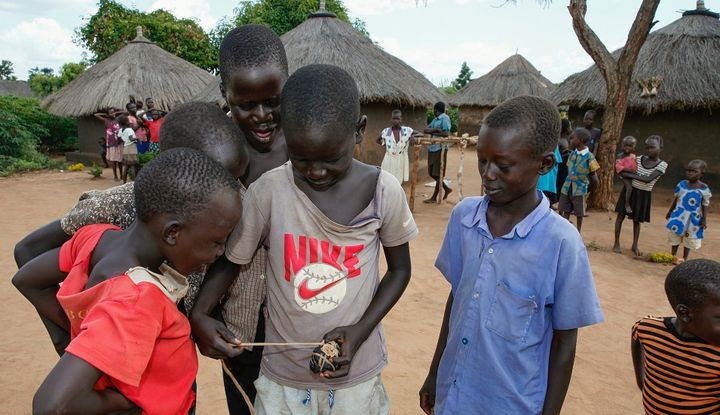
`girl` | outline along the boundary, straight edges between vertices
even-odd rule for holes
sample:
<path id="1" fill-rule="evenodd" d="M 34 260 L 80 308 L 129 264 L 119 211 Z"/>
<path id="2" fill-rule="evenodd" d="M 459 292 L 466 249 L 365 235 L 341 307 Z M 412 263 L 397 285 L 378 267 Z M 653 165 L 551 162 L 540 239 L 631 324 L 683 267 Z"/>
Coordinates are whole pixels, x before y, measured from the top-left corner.
<path id="1" fill-rule="evenodd" d="M 105 126 L 105 144 L 106 152 L 105 157 L 107 161 L 111 166 L 113 171 L 114 180 L 118 181 L 120 176 L 122 173 L 122 167 L 121 165 L 123 153 L 122 141 L 118 138 L 119 126 L 116 117 L 117 110 L 111 106 L 106 112 L 100 112 L 93 114 L 96 118 L 104 122 Z"/>
<path id="2" fill-rule="evenodd" d="M 64 354 L 41 385 L 33 400 L 33 413 L 116 413 L 139 409 L 148 414 L 188 414 L 194 405 L 193 385 L 198 363 L 189 323 L 175 305 L 188 289 L 188 282 L 184 275 L 196 271 L 213 262 L 224 251 L 226 239 L 239 219 L 241 205 L 237 180 L 219 164 L 198 151 L 182 148 L 164 152 L 146 166 L 135 182 L 134 194 L 137 218 L 128 229 L 122 230 L 113 225 L 90 225 L 82 228 L 62 247 L 47 252 L 22 267 L 12 282 L 43 316 L 69 331 L 72 339 Z"/>
<path id="3" fill-rule="evenodd" d="M 143 118 L 139 115 L 138 104 L 140 103 L 130 102 L 126 104 L 130 126 L 134 130 L 137 141 L 136 146 L 139 154 L 146 153 L 149 149 L 149 145 L 147 137 L 147 130 L 143 123 Z"/>
<path id="4" fill-rule="evenodd" d="M 400 184 L 409 180 L 409 169 L 408 148 L 412 141 L 412 136 L 415 132 L 412 128 L 401 125 L 402 121 L 402 115 L 400 109 L 392 110 L 391 119 L 392 126 L 384 129 L 376 141 L 380 144 L 385 146 L 386 152 L 381 165 L 382 169 L 390 173 L 397 178 Z"/>
<path id="5" fill-rule="evenodd" d="M 654 185 L 665 172 L 667 168 L 667 163 L 658 158 L 663 147 L 663 138 L 658 135 L 651 135 L 645 141 L 645 154 L 636 159 L 636 174 L 625 170 L 620 175 L 623 179 L 627 178 L 632 179 L 631 185 L 630 206 L 633 212 L 628 212 L 625 207 L 625 188 L 621 193 L 615 208 L 617 215 L 615 226 L 615 241 L 613 250 L 618 253 L 622 252 L 619 241 L 623 222 L 626 216 L 633 220 L 633 240 L 632 251 L 637 256 L 644 255 L 639 251 L 638 244 L 641 222 L 650 222 L 651 194 Z"/>
<path id="6" fill-rule="evenodd" d="M 137 177 L 138 171 L 138 152 L 136 144 L 137 140 L 135 133 L 130 124 L 129 117 L 128 115 L 123 114 L 118 117 L 118 122 L 120 129 L 118 135 L 123 143 L 123 150 L 121 171 L 123 183 L 127 183 L 128 171 L 132 165 L 134 171 L 133 177 Z"/>

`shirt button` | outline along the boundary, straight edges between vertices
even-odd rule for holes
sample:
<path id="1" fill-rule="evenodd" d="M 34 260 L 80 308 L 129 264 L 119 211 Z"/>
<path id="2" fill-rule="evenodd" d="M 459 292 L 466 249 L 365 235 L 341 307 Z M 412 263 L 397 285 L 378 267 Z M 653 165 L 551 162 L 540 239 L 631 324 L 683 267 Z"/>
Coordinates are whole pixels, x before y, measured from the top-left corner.
<path id="1" fill-rule="evenodd" d="M 475 299 L 479 298 L 479 292 L 478 294 L 477 292 L 473 294 L 472 297 Z"/>
<path id="2" fill-rule="evenodd" d="M 468 339 L 466 338 L 462 338 L 462 343 L 465 345 L 467 345 L 468 341 Z"/>
<path id="3" fill-rule="evenodd" d="M 494 252 L 493 248 L 489 248 L 488 251 L 489 254 L 493 254 Z"/>

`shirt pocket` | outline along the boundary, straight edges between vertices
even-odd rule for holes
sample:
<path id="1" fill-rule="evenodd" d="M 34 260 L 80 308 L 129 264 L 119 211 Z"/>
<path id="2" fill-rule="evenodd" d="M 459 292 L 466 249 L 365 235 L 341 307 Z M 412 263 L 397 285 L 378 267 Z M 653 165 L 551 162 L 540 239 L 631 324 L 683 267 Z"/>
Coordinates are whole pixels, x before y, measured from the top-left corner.
<path id="1" fill-rule="evenodd" d="M 528 332 L 532 318 L 538 308 L 537 304 L 532 297 L 528 298 L 522 296 L 514 293 L 504 282 L 500 281 L 496 284 L 495 290 L 488 317 L 485 324 L 486 328 L 494 333 L 507 340 L 517 342 L 524 342 Z"/>

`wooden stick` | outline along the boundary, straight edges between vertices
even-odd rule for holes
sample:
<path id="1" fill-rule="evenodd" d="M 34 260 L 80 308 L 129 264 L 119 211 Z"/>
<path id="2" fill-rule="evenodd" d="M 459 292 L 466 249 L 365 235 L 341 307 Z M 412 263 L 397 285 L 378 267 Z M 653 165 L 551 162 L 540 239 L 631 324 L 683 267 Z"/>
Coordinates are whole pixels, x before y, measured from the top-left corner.
<path id="1" fill-rule="evenodd" d="M 463 181 L 462 181 L 464 169 L 464 151 L 467 146 L 467 141 L 463 140 L 460 144 L 460 167 L 459 165 L 457 180 L 458 184 L 459 200 L 462 201 L 464 197 L 463 192 Z M 465 138 L 465 136 L 462 137 Z"/>
<path id="2" fill-rule="evenodd" d="M 293 343 L 273 342 L 256 342 L 252 343 L 241 343 L 240 346 L 247 346 L 251 347 L 260 346 L 287 346 L 306 347 L 319 346 L 323 344 L 323 342 L 315 342 L 307 343 L 297 342 Z"/>
<path id="3" fill-rule="evenodd" d="M 237 380 L 225 363 L 225 360 L 221 360 L 221 364 L 224 372 L 229 377 L 236 388 L 239 391 L 243 398 L 251 415 L 256 415 L 256 412 L 252 402 L 247 394 Z"/>
<path id="4" fill-rule="evenodd" d="M 443 193 L 444 195 L 444 183 L 445 171 L 444 173 L 445 165 L 445 158 L 447 155 L 447 150 L 444 149 L 444 145 L 441 143 L 440 154 L 440 163 L 439 180 L 439 184 L 440 185 L 436 184 L 436 188 L 438 189 L 437 200 L 437 204 L 443 204 L 444 202 Z"/>
<path id="5" fill-rule="evenodd" d="M 410 174 L 410 192 L 409 205 L 411 212 L 414 212 L 415 195 L 416 189 L 418 172 L 420 152 L 422 145 L 413 145 L 413 155 L 414 157 Z"/>

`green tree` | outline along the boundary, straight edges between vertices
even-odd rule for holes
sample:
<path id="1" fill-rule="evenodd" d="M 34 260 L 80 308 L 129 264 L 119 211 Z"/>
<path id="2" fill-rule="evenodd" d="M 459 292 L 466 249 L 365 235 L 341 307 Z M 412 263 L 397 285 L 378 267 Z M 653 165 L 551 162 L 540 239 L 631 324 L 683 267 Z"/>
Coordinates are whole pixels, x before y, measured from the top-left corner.
<path id="1" fill-rule="evenodd" d="M 112 0 L 99 0 L 97 13 L 85 20 L 85 24 L 75 29 L 75 43 L 90 50 L 94 55 L 92 63 L 105 59 L 123 47 L 136 36 L 136 26 L 142 26 L 144 36 L 156 43 L 160 47 L 206 70 L 213 71 L 217 69 L 218 53 L 217 48 L 211 47 L 210 38 L 194 19 L 179 19 L 167 11 L 161 9 L 149 13 L 145 13 L 133 8 L 127 8 Z"/>
<path id="2" fill-rule="evenodd" d="M 28 79 L 28 84 L 33 91 L 40 96 L 46 96 L 57 91 L 69 83 L 85 70 L 86 66 L 84 63 L 67 63 L 62 66 L 58 75 L 55 75 L 54 70 L 50 68 L 43 68 L 41 69 L 37 67 L 30 69 Z"/>
<path id="3" fill-rule="evenodd" d="M 14 80 L 18 79 L 14 75 L 13 63 L 8 60 L 2 60 L 0 63 L 0 79 L 7 80 Z"/>
<path id="4" fill-rule="evenodd" d="M 458 90 L 462 89 L 466 85 L 471 81 L 471 77 L 473 72 L 469 67 L 466 62 L 463 62 L 458 76 L 453 82 L 452 85 Z"/>

